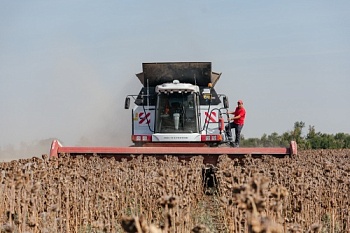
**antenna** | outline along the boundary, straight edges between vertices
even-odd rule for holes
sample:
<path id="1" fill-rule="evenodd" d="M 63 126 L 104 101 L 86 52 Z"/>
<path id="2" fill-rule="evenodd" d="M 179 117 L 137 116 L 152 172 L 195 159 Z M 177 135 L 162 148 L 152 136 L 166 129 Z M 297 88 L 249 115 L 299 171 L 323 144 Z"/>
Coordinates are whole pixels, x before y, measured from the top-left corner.
<path id="1" fill-rule="evenodd" d="M 149 108 L 149 79 L 147 79 L 147 105 Z"/>

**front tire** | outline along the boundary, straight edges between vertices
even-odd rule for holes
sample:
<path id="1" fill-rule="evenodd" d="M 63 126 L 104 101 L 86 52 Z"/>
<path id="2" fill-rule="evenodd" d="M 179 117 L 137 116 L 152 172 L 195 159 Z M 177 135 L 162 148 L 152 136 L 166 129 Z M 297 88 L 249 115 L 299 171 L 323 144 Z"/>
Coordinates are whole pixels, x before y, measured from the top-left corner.
<path id="1" fill-rule="evenodd" d="M 145 143 L 141 142 L 134 142 L 134 147 L 143 147 L 143 144 Z"/>

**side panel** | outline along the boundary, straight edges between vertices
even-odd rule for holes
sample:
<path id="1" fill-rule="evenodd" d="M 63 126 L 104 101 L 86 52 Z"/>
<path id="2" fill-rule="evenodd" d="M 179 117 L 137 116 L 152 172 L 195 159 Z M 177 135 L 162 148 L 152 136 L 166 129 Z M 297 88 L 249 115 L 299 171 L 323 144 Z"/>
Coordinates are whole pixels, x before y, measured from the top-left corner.
<path id="1" fill-rule="evenodd" d="M 203 135 L 220 134 L 219 125 L 219 121 L 220 113 L 219 108 L 223 108 L 222 107 L 221 105 L 213 105 L 215 106 L 210 106 L 210 108 L 207 107 L 209 106 L 201 106 L 200 109 L 200 122 L 201 134 Z"/>
<path id="2" fill-rule="evenodd" d="M 148 135 L 152 134 L 154 130 L 155 116 L 155 107 L 153 106 L 147 107 L 146 105 L 144 108 L 141 106 L 136 106 L 133 111 L 132 122 L 134 131 L 133 134 L 136 135 Z"/>

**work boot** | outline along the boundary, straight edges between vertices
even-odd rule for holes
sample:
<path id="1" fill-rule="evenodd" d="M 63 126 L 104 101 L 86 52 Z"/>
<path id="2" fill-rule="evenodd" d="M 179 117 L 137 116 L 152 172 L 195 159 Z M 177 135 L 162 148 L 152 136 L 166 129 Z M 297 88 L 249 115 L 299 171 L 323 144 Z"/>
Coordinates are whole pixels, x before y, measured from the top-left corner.
<path id="1" fill-rule="evenodd" d="M 232 141 L 230 141 L 229 144 L 231 147 L 236 147 L 236 144 Z"/>

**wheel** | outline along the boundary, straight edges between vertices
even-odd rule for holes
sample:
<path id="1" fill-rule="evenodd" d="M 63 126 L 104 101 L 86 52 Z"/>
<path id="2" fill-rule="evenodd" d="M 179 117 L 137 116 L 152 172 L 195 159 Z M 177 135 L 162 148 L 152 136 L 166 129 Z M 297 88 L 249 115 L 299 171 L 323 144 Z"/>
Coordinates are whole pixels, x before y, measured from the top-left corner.
<path id="1" fill-rule="evenodd" d="M 210 147 L 218 147 L 219 145 L 220 144 L 216 142 L 213 142 L 206 144 Z"/>
<path id="2" fill-rule="evenodd" d="M 145 143 L 141 142 L 135 142 L 134 145 L 134 147 L 143 147 L 143 144 Z"/>

